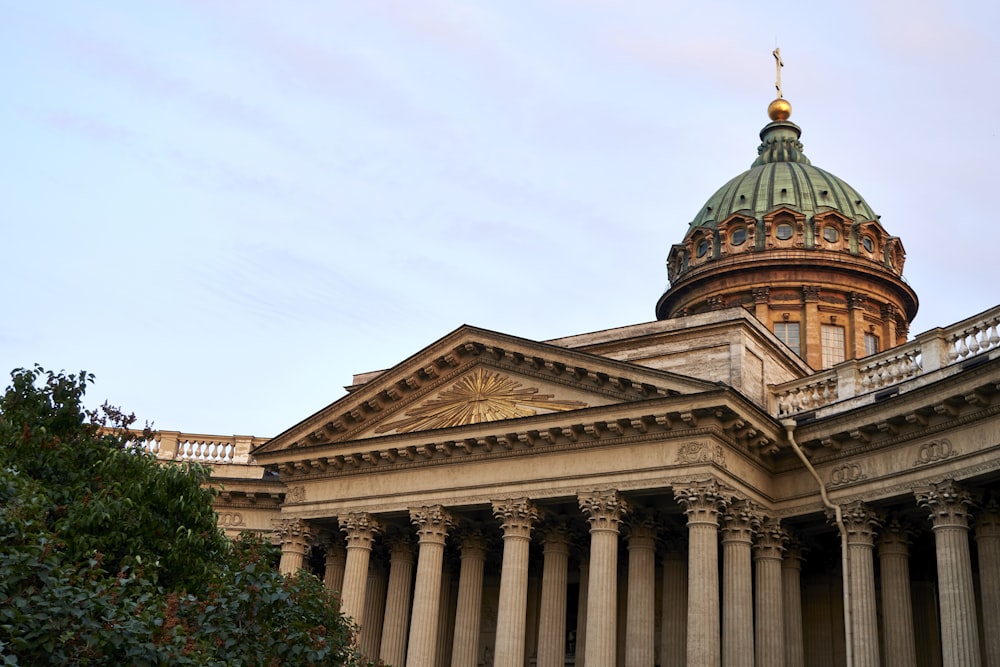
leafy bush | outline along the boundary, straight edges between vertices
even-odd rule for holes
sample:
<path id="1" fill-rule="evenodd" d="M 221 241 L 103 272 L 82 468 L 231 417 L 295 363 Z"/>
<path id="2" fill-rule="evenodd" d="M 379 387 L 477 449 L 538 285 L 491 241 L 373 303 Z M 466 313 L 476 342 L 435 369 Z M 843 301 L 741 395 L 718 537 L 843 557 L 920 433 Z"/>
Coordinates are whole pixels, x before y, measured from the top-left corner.
<path id="1" fill-rule="evenodd" d="M 84 409 L 83 397 L 92 375 L 53 373 L 38 367 L 12 371 L 12 383 L 0 400 L 0 665 L 204 665 L 223 666 L 320 665 L 355 666 L 363 664 L 353 647 L 351 626 L 335 609 L 319 579 L 305 572 L 288 579 L 274 571 L 275 551 L 271 545 L 249 535 L 230 543 L 217 528 L 206 467 L 186 464 L 162 465 L 135 445 L 129 428 L 135 419 L 106 404 L 94 412 Z"/>

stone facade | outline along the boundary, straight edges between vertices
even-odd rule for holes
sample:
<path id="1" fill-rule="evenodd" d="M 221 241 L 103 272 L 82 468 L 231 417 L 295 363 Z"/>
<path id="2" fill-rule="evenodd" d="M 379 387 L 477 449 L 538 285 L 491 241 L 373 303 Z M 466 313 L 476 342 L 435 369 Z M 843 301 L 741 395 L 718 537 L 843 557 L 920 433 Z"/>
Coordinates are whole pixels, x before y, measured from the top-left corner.
<path id="1" fill-rule="evenodd" d="M 717 224 L 705 211 L 670 260 L 676 289 L 659 302 L 664 320 L 541 342 L 463 325 L 389 370 L 356 376 L 348 394 L 271 440 L 162 433 L 147 445 L 161 458 L 211 462 L 223 491 L 216 501 L 221 525 L 230 535 L 247 530 L 269 535 L 282 548 L 281 571 L 313 570 L 339 595 L 340 608 L 358 624 L 360 649 L 397 667 L 564 666 L 598 667 L 927 665 L 1000 667 L 1000 307 L 905 341 L 917 299 L 901 279 L 902 249 L 858 198 L 857 208 L 872 224 L 856 226 L 827 210 L 786 209 L 740 214 Z M 832 284 L 791 287 L 761 269 L 750 282 L 728 280 L 725 267 L 751 261 L 751 247 L 769 262 L 825 257 L 839 266 L 822 276 Z M 818 327 L 836 317 L 848 322 L 845 360 L 820 371 Z M 737 227 L 769 235 L 786 216 L 793 222 L 788 248 L 767 238 L 732 241 Z M 795 319 L 803 323 L 801 358 L 775 326 Z M 863 334 L 875 331 L 888 349 L 868 355 Z M 858 244 L 866 233 L 879 241 L 875 251 Z M 697 258 L 702 237 L 714 244 Z"/>

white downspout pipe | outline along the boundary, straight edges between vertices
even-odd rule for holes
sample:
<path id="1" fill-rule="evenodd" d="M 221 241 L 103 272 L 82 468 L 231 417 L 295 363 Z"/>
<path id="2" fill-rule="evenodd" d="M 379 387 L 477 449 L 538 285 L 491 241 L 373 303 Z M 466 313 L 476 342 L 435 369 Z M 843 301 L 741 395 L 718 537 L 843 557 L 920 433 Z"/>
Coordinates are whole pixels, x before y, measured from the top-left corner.
<path id="1" fill-rule="evenodd" d="M 854 667 L 853 652 L 853 638 L 851 616 L 851 605 L 850 582 L 848 547 L 848 533 L 843 521 L 841 508 L 830 501 L 824 483 L 795 440 L 794 435 L 794 430 L 797 424 L 794 419 L 784 419 L 781 423 L 785 427 L 788 441 L 801 461 L 817 482 L 823 504 L 833 511 L 836 523 L 840 533 L 841 541 L 841 558 L 842 562 L 845 645 L 846 667 Z"/>

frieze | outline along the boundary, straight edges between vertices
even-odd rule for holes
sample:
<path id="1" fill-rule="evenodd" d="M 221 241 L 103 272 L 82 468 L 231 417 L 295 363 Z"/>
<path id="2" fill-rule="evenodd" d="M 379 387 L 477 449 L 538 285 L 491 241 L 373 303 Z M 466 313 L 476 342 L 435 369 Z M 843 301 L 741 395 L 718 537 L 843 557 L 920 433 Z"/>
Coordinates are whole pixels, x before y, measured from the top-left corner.
<path id="1" fill-rule="evenodd" d="M 941 439 L 932 441 L 921 446 L 917 454 L 913 467 L 917 467 L 944 460 L 960 453 L 948 439 Z"/>
<path id="2" fill-rule="evenodd" d="M 864 471 L 862 465 L 856 462 L 849 462 L 832 469 L 829 476 L 829 485 L 835 487 L 857 482 L 868 478 Z"/>
<path id="3" fill-rule="evenodd" d="M 725 457 L 725 453 L 721 445 L 711 445 L 706 443 L 696 442 L 691 442 L 680 446 L 676 460 L 676 464 L 713 463 L 723 468 L 727 468 Z"/>
<path id="4" fill-rule="evenodd" d="M 220 526 L 227 527 L 237 527 L 246 525 L 242 514 L 237 512 L 222 512 L 218 514 L 218 522 Z"/>

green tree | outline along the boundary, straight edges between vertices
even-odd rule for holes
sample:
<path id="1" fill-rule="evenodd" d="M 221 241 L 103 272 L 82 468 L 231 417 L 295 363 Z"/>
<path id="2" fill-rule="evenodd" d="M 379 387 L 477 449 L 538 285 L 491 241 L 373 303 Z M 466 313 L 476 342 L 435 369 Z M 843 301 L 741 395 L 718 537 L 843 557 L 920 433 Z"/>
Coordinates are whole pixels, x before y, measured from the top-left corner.
<path id="1" fill-rule="evenodd" d="M 230 543 L 217 528 L 206 467 L 189 464 L 162 465 L 134 444 L 133 417 L 107 405 L 89 412 L 82 402 L 92 375 L 55 373 L 38 368 L 12 371 L 12 383 L 0 400 L 0 665 L 362 665 L 352 646 L 352 628 L 333 607 L 320 581 L 305 572 L 285 579 L 273 569 L 275 554 L 272 546 L 249 535 Z"/>

